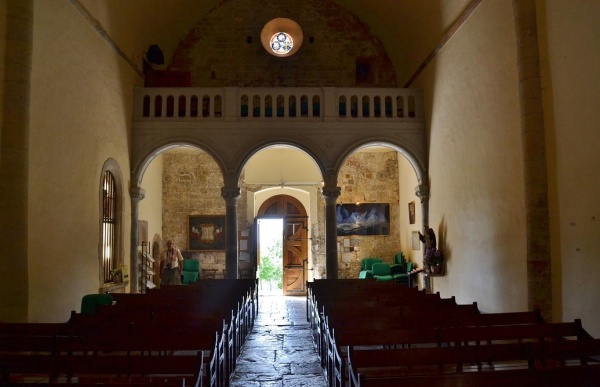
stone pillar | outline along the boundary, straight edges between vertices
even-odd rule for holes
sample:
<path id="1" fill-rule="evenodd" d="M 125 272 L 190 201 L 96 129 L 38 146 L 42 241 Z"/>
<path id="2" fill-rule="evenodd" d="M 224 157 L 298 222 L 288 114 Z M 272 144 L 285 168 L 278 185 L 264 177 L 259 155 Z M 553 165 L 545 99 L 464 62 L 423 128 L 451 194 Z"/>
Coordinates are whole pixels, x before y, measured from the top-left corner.
<path id="1" fill-rule="evenodd" d="M 139 273 L 139 269 L 140 263 L 138 259 L 139 255 L 138 248 L 139 241 L 138 240 L 138 229 L 139 207 L 139 202 L 145 198 L 145 190 L 138 187 L 134 187 L 130 189 L 131 203 L 131 224 L 130 247 L 130 256 L 131 260 L 130 265 L 130 293 L 137 293 L 146 287 L 140 284 Z M 142 277 L 141 281 L 146 281 Z"/>
<path id="2" fill-rule="evenodd" d="M 552 288 L 548 188 L 545 133 L 539 54 L 535 0 L 513 0 L 513 7 L 517 44 L 517 57 L 524 167 L 527 250 L 528 306 L 530 310 L 539 308 L 547 322 L 552 320 Z"/>
<path id="3" fill-rule="evenodd" d="M 6 27 L 5 69 L 3 89 L 3 112 L 0 133 L 0 258 L 2 263 L 0 267 L 0 320 L 8 322 L 28 322 L 28 189 L 30 114 L 30 104 L 33 33 L 33 0 L 6 0 Z"/>
<path id="4" fill-rule="evenodd" d="M 238 239 L 237 216 L 237 205 L 240 195 L 240 188 L 236 186 L 237 187 L 223 187 L 221 193 L 222 197 L 225 199 L 226 205 L 225 235 L 226 255 L 226 271 L 225 278 L 230 279 L 234 279 L 238 278 Z"/>
<path id="5" fill-rule="evenodd" d="M 334 185 L 328 185 L 327 182 L 322 191 L 322 195 L 325 201 L 325 216 L 326 220 L 325 229 L 326 266 L 326 279 L 338 279 L 338 262 L 337 239 L 336 205 L 341 192 L 341 188 Z"/>
<path id="6" fill-rule="evenodd" d="M 415 194 L 420 198 L 422 219 L 422 234 L 425 236 L 426 240 L 425 246 L 423 250 L 423 255 L 426 248 L 430 245 L 429 238 L 429 203 L 430 193 L 428 184 L 419 184 L 415 189 Z M 423 280 L 423 286 L 427 293 L 432 293 L 433 291 L 432 278 L 428 275 L 424 275 Z"/>

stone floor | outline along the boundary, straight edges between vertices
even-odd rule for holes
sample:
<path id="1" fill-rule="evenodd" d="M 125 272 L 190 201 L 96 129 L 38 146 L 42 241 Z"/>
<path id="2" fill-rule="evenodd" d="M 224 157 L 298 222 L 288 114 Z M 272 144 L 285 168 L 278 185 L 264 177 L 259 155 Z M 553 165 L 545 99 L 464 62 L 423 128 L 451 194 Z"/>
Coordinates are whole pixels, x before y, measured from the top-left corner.
<path id="1" fill-rule="evenodd" d="M 261 386 L 290 387 L 294 386 L 326 387 L 327 383 L 322 371 L 317 355 L 314 349 L 309 326 L 306 317 L 306 298 L 270 295 L 259 295 L 259 313 L 254 327 L 248 336 L 238 359 L 236 370 L 231 377 L 230 386 L 235 387 Z"/>

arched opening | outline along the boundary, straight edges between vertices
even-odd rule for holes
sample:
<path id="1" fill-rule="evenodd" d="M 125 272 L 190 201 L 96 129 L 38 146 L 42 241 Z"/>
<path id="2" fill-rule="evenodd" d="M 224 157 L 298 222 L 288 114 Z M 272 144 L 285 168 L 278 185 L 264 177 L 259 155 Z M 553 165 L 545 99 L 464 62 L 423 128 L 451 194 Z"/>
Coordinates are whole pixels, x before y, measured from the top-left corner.
<path id="1" fill-rule="evenodd" d="M 191 243 L 190 221 L 202 217 L 222 221 L 226 213 L 226 207 L 221 191 L 224 185 L 224 181 L 220 167 L 211 154 L 199 148 L 182 144 L 171 146 L 158 152 L 145 168 L 140 187 L 145 191 L 144 199 L 139 202 L 138 220 L 146 222 L 149 235 L 154 235 L 151 247 L 153 256 L 156 260 L 154 273 L 150 280 L 160 287 L 159 259 L 160 253 L 165 249 L 167 240 L 172 240 L 175 247 L 181 250 L 183 257 L 199 260 L 201 279 L 204 279 L 203 275 L 214 274 L 214 278 L 223 278 L 226 266 L 224 249 L 216 249 Z"/>
<path id="2" fill-rule="evenodd" d="M 282 195 L 294 198 L 299 202 L 298 206 L 303 207 L 306 219 L 306 239 L 307 247 L 306 256 L 302 261 L 306 268 L 304 275 L 310 281 L 315 278 L 323 278 L 325 274 L 325 253 L 324 238 L 314 237 L 319 233 L 324 233 L 324 214 L 322 210 L 322 197 L 321 193 L 323 177 L 320 169 L 314 159 L 304 151 L 289 145 L 271 145 L 256 152 L 247 160 L 240 176 L 240 187 L 242 200 L 238 203 L 238 208 L 246 205 L 247 217 L 238 217 L 238 223 L 240 234 L 249 230 L 250 238 L 249 244 L 260 243 L 258 238 L 259 226 L 255 220 L 259 215 L 259 209 L 262 209 L 260 218 L 277 218 L 282 219 L 282 215 L 298 214 L 290 208 L 285 209 L 277 207 L 276 203 L 271 203 L 271 207 L 264 209 L 263 205 L 274 197 Z M 244 252 L 240 252 L 239 269 L 253 269 L 267 248 L 263 246 L 259 252 L 254 248 L 247 258 Z M 279 239 L 283 234 L 283 224 L 279 229 Z M 301 293 L 296 290 L 290 293 Z M 290 225 L 290 233 L 294 231 Z M 317 255 L 313 252 L 323 252 Z"/>
<path id="3" fill-rule="evenodd" d="M 397 144 L 389 144 L 380 140 L 357 145 L 340 154 L 336 161 L 338 174 L 335 182 L 341 189 L 340 203 L 357 202 L 390 203 L 390 234 L 369 239 L 381 239 L 382 243 L 363 242 L 361 237 L 335 238 L 335 201 L 333 208 L 333 222 L 326 221 L 326 213 L 323 202 L 324 177 L 320 165 L 312 155 L 293 145 L 272 144 L 254 151 L 240 168 L 237 184 L 229 179 L 228 187 L 239 188 L 240 195 L 237 204 L 236 228 L 237 234 L 237 261 L 231 261 L 231 252 L 226 258 L 226 251 L 189 251 L 190 256 L 200 257 L 202 269 L 211 268 L 215 274 L 215 278 L 223 278 L 232 263 L 238 266 L 231 270 L 241 276 L 243 272 L 255 273 L 257 257 L 256 252 L 256 231 L 254 219 L 262 203 L 270 197 L 280 194 L 286 194 L 300 199 L 308 214 L 307 238 L 309 243 L 307 273 L 308 281 L 326 277 L 329 269 L 341 278 L 357 278 L 362 253 L 370 252 L 391 260 L 394 251 L 408 248 L 414 258 L 418 252 L 412 251 L 410 233 L 406 235 L 408 229 L 418 232 L 421 228 L 419 220 L 423 210 L 420 206 L 416 207 L 416 223 L 404 223 L 410 201 L 418 203 L 414 190 L 422 182 L 422 172 L 413 154 Z M 191 203 L 200 200 L 195 208 L 177 209 L 180 217 L 185 220 L 191 215 L 213 215 L 225 217 L 226 213 L 225 201 L 221 191 L 225 187 L 220 158 L 209 153 L 200 151 L 210 160 L 196 165 L 195 156 L 182 156 L 186 161 L 177 169 L 162 167 L 155 174 L 155 180 L 159 182 L 156 192 L 166 196 L 166 201 L 161 197 L 157 206 L 151 206 L 162 223 L 176 211 L 170 208 L 169 196 L 183 197 Z M 373 168 L 373 155 L 355 161 L 366 168 L 355 176 L 367 176 L 370 180 L 351 183 L 353 173 L 345 173 L 340 169 L 345 160 L 355 153 L 377 154 L 368 150 L 375 145 L 389 153 L 397 160 L 403 160 L 402 169 L 390 163 Z M 181 225 L 182 233 L 178 245 L 184 252 L 189 253 L 187 224 Z M 151 195 L 144 178 L 144 185 L 139 184 L 146 192 L 146 198 L 140 202 L 140 220 L 145 219 L 145 208 Z M 164 145 L 168 150 L 158 150 L 153 154 L 166 156 L 177 149 L 176 145 Z M 393 189 L 382 188 L 382 182 L 388 180 L 394 175 L 395 185 L 402 187 Z M 202 209 L 210 202 L 224 206 L 215 212 Z M 163 187 L 164 183 L 170 186 L 174 181 L 181 185 L 182 190 Z M 383 192 L 393 193 L 394 197 L 376 198 Z M 210 195 L 203 192 L 208 186 L 215 190 Z M 166 236 L 167 225 L 157 231 Z M 324 246 L 333 239 L 335 249 Z M 334 226 L 334 237 L 330 239 L 331 227 L 332 222 Z M 390 240 L 400 245 L 389 248 Z M 202 181 L 203 187 L 196 186 L 196 181 Z M 334 261 L 336 267 L 327 267 Z M 353 246 L 352 251 L 347 250 L 347 246 Z M 180 149 L 193 150 L 189 147 Z"/>
<path id="4" fill-rule="evenodd" d="M 338 172 L 338 184 L 341 193 L 337 200 L 336 209 L 337 242 L 338 248 L 338 278 L 359 278 L 362 260 L 366 258 L 380 258 L 384 263 L 393 264 L 395 255 L 402 251 L 404 257 L 418 267 L 422 267 L 422 250 L 417 233 L 422 230 L 422 208 L 418 205 L 419 201 L 415 194 L 415 187 L 419 185 L 419 180 L 413 165 L 400 148 L 387 143 L 371 143 L 359 147 L 347 155 Z M 416 244 L 413 238 L 417 235 Z"/>
<path id="5" fill-rule="evenodd" d="M 283 295 L 306 295 L 306 289 L 308 258 L 308 219 L 307 212 L 300 200 L 288 195 L 277 195 L 271 197 L 262 204 L 257 213 L 258 232 L 260 242 L 272 241 L 268 246 L 258 245 L 258 256 L 259 278 L 270 282 L 274 280 L 281 285 Z M 276 278 L 281 272 L 281 282 Z"/>

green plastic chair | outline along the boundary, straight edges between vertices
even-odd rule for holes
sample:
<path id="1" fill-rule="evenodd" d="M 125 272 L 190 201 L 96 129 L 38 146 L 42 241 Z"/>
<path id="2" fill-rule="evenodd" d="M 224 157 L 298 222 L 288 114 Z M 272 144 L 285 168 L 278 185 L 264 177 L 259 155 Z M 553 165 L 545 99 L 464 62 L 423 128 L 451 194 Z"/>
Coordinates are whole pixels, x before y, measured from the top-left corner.
<path id="1" fill-rule="evenodd" d="M 112 305 L 113 299 L 110 294 L 89 294 L 82 297 L 81 308 L 81 314 L 90 315 L 95 314 L 97 305 L 107 305 L 109 306 Z"/>
<path id="2" fill-rule="evenodd" d="M 373 278 L 373 274 L 372 269 L 373 264 L 383 262 L 382 259 L 378 258 L 374 258 L 370 257 L 372 258 L 366 258 L 362 259 L 361 264 L 361 270 L 359 274 L 359 279 Z"/>
<path id="3" fill-rule="evenodd" d="M 394 255 L 392 264 L 390 267 L 392 275 L 397 274 L 405 274 L 407 271 L 407 262 L 402 252 L 403 251 L 401 251 Z"/>
<path id="4" fill-rule="evenodd" d="M 200 262 L 195 259 L 184 259 L 182 269 L 182 284 L 186 285 L 197 281 L 199 277 L 200 267 Z"/>
<path id="5" fill-rule="evenodd" d="M 386 263 L 374 263 L 372 267 L 373 277 L 374 278 L 378 281 L 393 281 L 394 279 L 391 273 L 390 269 L 390 265 Z"/>

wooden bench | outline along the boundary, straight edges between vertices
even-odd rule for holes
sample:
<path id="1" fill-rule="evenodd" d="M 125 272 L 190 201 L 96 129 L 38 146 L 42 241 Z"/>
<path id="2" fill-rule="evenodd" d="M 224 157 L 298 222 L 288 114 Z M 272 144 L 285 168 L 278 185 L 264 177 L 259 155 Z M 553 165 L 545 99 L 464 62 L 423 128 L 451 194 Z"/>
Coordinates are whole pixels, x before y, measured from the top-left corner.
<path id="1" fill-rule="evenodd" d="M 348 347 L 349 386 L 380 385 L 384 382 L 400 384 L 405 382 L 404 378 L 418 376 L 424 378 L 432 376 L 439 379 L 449 374 L 462 373 L 496 374 L 498 378 L 502 378 L 503 372 L 518 370 L 536 371 L 541 375 L 552 370 L 560 369 L 564 370 L 587 369 L 590 357 L 600 354 L 600 340 L 596 339 L 500 344 L 460 347 L 455 346 L 441 347 L 365 350 L 356 350 L 352 347 Z M 471 364 L 492 364 L 497 365 L 484 371 L 479 367 L 472 369 Z M 564 371 L 577 373 L 584 371 Z M 600 381 L 594 378 L 595 383 Z M 584 373 L 583 378 L 587 378 Z"/>
<path id="2" fill-rule="evenodd" d="M 597 386 L 600 379 L 600 365 L 588 365 L 586 366 L 573 366 L 562 368 L 538 370 L 523 369 L 488 372 L 467 372 L 447 374 L 437 374 L 379 378 L 375 377 L 367 379 L 361 375 L 358 386 L 377 387 L 396 387 L 400 385 L 415 387 L 446 387 L 451 386 L 474 387 L 504 387 L 508 386 L 531 387 L 538 387 L 543 386 L 547 387 L 584 386 Z"/>
<path id="3" fill-rule="evenodd" d="M 69 383 L 80 383 L 84 380 L 93 381 L 97 383 L 101 381 L 111 383 L 114 378 L 122 384 L 134 384 L 143 380 L 146 384 L 150 377 L 159 380 L 167 379 L 173 385 L 182 385 L 181 381 L 185 381 L 185 385 L 203 386 L 204 368 L 203 354 L 200 352 L 196 354 L 163 356 L 125 355 L 106 354 L 95 356 L 86 356 L 63 353 L 48 354 L 0 353 L 0 365 L 3 377 L 2 382 L 9 384 L 23 384 L 37 376 L 38 382 L 53 383 L 62 381 Z M 128 379 L 122 377 L 127 375 Z"/>
<path id="4" fill-rule="evenodd" d="M 202 373 L 206 374 L 206 384 L 226 385 L 233 368 L 230 364 L 239 353 L 242 344 L 230 343 L 230 339 L 242 341 L 255 320 L 257 309 L 257 293 L 256 280 L 211 281 L 211 286 L 176 286 L 157 289 L 143 295 L 115 295 L 113 305 L 98 308 L 95 314 L 83 315 L 73 312 L 68 322 L 57 324 L 0 324 L 0 343 L 3 349 L 0 360 L 3 381 L 12 380 L 11 383 L 26 384 L 30 379 L 28 375 L 45 375 L 46 379 L 92 380 L 129 385 L 144 383 L 172 385 L 191 384 L 200 385 Z M 160 367 L 168 368 L 172 374 L 182 373 L 177 376 L 161 374 Z M 125 380 L 121 374 L 131 375 Z"/>

